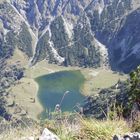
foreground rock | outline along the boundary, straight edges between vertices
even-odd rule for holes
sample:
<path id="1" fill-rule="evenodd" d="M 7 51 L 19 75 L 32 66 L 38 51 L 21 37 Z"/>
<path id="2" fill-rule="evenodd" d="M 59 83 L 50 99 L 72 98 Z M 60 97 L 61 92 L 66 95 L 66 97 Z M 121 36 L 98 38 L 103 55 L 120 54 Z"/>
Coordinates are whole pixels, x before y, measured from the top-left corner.
<path id="1" fill-rule="evenodd" d="M 51 132 L 46 128 L 45 128 L 40 138 L 38 139 L 41 140 L 60 140 L 56 135 Z"/>
<path id="2" fill-rule="evenodd" d="M 133 133 L 132 133 L 125 135 L 122 137 L 118 135 L 115 135 L 113 138 L 113 140 L 140 140 L 140 133 L 136 132 L 135 132 Z"/>
<path id="3" fill-rule="evenodd" d="M 20 139 L 23 140 L 35 140 L 34 137 L 27 137 L 29 138 L 24 137 Z"/>
<path id="4" fill-rule="evenodd" d="M 45 128 L 42 134 L 39 138 L 38 140 L 60 140 L 58 137 L 46 128 Z M 36 140 L 36 138 L 32 137 L 24 137 L 19 140 Z"/>

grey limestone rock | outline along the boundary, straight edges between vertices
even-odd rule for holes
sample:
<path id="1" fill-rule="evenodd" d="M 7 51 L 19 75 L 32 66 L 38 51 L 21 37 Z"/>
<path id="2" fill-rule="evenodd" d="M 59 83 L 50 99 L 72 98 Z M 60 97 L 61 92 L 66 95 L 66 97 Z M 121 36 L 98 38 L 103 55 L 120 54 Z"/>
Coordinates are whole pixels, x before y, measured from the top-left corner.
<path id="1" fill-rule="evenodd" d="M 140 133 L 136 132 L 132 133 L 130 133 L 126 135 L 125 135 L 122 137 L 118 135 L 115 135 L 113 138 L 113 140 L 140 140 Z"/>

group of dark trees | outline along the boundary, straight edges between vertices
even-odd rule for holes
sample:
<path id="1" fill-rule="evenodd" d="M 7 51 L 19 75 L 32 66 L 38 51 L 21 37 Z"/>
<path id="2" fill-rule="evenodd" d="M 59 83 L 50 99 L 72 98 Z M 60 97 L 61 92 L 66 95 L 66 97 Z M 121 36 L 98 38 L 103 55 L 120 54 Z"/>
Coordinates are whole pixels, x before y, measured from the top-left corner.
<path id="1" fill-rule="evenodd" d="M 134 71 L 130 73 L 130 81 L 131 87 L 129 93 L 129 97 L 131 105 L 134 103 L 138 103 L 136 104 L 140 105 L 140 66 L 138 67 L 136 67 L 138 68 Z"/>

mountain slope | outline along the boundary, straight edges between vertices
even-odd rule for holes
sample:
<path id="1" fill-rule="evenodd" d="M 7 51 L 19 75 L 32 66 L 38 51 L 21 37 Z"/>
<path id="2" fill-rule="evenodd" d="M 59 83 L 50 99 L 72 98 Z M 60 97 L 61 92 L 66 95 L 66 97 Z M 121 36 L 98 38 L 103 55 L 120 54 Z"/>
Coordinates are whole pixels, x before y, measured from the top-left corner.
<path id="1" fill-rule="evenodd" d="M 47 59 L 49 63 L 54 63 L 63 65 L 68 66 L 68 65 L 86 67 L 91 67 L 110 66 L 113 70 L 117 70 L 125 72 L 128 72 L 135 68 L 140 63 L 139 52 L 139 17 L 140 13 L 139 12 L 140 2 L 137 0 L 69 0 L 31 0 L 27 1 L 21 0 L 14 0 L 8 1 L 1 1 L 0 8 L 0 19 L 1 26 L 0 30 L 1 34 L 1 44 L 0 48 L 1 56 L 5 56 L 4 52 L 13 52 L 16 46 L 21 50 L 27 55 L 29 59 L 30 65 L 34 65 L 36 63 L 42 60 Z M 7 40 L 7 38 L 10 39 L 10 36 L 12 41 Z M 10 41 L 10 45 L 6 43 Z M 2 47 L 7 44 L 8 46 Z"/>
<path id="2" fill-rule="evenodd" d="M 102 10 L 98 11 L 100 10 L 93 11 L 92 9 L 96 6 L 92 4 L 86 9 L 88 17 L 89 17 L 91 24 L 92 31 L 95 33 L 95 37 L 101 42 L 107 46 L 109 53 L 110 64 L 112 68 L 112 69 L 117 70 L 115 69 L 120 70 L 124 72 L 128 72 L 135 68 L 136 68 L 136 66 L 140 64 L 140 59 L 138 58 L 139 52 L 138 50 L 139 46 L 138 42 L 140 41 L 138 35 L 139 37 L 139 20 L 140 12 L 139 14 L 140 1 L 136 0 L 111 0 L 113 1 L 109 1 L 106 3 L 102 4 Z M 101 9 L 101 5 L 100 8 Z"/>

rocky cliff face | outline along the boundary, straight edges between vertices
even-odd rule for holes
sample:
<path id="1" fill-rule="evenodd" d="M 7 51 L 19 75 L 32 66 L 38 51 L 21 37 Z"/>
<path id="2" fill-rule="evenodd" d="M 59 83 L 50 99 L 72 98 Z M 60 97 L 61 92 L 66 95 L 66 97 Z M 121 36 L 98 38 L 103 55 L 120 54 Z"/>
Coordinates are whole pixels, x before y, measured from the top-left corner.
<path id="1" fill-rule="evenodd" d="M 107 66 L 109 60 L 112 69 L 127 72 L 131 71 L 134 68 L 140 63 L 139 52 L 139 18 L 140 14 L 139 10 L 140 4 L 139 0 L 70 0 L 30 0 L 26 1 L 22 0 L 9 0 L 5 1 L 0 1 L 0 31 L 1 35 L 0 38 L 1 42 L 0 49 L 1 56 L 3 56 L 8 52 L 12 53 L 15 47 L 17 47 L 24 52 L 29 58 L 32 65 L 46 58 L 50 63 L 55 63 L 63 65 L 81 66 L 88 67 L 92 67 Z"/>
<path id="2" fill-rule="evenodd" d="M 107 46 L 109 54 L 110 64 L 113 69 L 122 70 L 120 71 L 128 72 L 135 68 L 136 66 L 140 64 L 140 61 L 138 56 L 139 54 L 139 37 L 139 18 L 140 14 L 139 12 L 140 2 L 137 0 L 110 0 L 103 4 L 103 1 L 100 1 L 100 5 L 98 9 L 94 11 L 92 9 L 97 7 L 94 2 L 86 9 L 87 14 L 90 20 L 92 30 L 95 34 L 95 37 L 101 42 L 105 45 Z"/>

